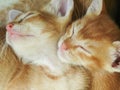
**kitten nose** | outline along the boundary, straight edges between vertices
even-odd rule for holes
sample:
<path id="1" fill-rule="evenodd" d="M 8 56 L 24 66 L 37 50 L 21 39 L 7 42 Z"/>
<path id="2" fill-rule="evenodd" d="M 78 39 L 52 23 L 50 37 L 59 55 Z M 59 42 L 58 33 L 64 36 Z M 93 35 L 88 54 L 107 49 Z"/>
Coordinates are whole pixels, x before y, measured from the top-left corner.
<path id="1" fill-rule="evenodd" d="M 66 44 L 64 43 L 62 43 L 61 48 L 60 46 L 61 50 L 67 50 L 68 48 Z"/>
<path id="2" fill-rule="evenodd" d="M 13 24 L 8 24 L 6 27 L 7 31 L 9 31 L 13 28 Z"/>

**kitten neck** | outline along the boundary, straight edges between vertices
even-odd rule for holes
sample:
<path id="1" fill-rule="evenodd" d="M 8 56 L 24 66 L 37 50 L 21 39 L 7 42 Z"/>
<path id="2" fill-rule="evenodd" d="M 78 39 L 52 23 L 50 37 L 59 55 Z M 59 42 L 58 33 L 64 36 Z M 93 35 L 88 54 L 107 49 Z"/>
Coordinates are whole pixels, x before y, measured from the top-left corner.
<path id="1" fill-rule="evenodd" d="M 46 69 L 47 71 L 48 72 L 55 75 L 59 75 L 64 73 L 68 67 L 68 65 L 65 65 L 61 62 L 60 61 L 54 54 L 54 56 L 50 56 L 44 55 L 44 56 L 36 58 L 37 59 L 32 59 L 28 60 L 28 57 L 26 60 L 25 58 L 22 60 L 24 64 L 30 64 L 38 66 L 42 66 L 44 68 L 48 68 Z M 32 61 L 30 62 L 26 62 L 25 60 L 31 61 L 30 60 Z"/>

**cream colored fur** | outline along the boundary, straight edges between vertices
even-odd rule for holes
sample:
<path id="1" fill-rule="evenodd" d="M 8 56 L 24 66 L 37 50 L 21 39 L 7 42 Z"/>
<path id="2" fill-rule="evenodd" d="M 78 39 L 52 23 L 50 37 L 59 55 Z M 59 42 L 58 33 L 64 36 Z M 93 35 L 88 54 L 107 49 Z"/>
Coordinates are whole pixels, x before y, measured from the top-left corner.
<path id="1" fill-rule="evenodd" d="M 66 32 L 61 38 L 58 43 L 58 55 L 62 62 L 69 64 L 82 66 L 87 69 L 90 73 L 92 77 L 91 80 L 91 89 L 89 90 L 120 90 L 120 31 L 116 24 L 113 22 L 106 12 L 103 0 L 93 0 L 87 11 L 86 15 L 82 18 L 74 22 L 70 25 L 68 27 L 66 30 Z"/>
<path id="2" fill-rule="evenodd" d="M 62 63 L 57 56 L 57 44 L 58 40 L 64 31 L 66 27 L 71 20 L 71 17 L 73 9 L 73 4 L 72 0 L 67 0 L 65 3 L 64 0 L 60 0 L 63 3 L 58 3 L 61 5 L 56 8 L 53 8 L 57 11 L 56 12 L 50 11 L 53 13 L 52 14 L 45 10 L 40 12 L 32 11 L 25 13 L 14 18 L 14 20 L 7 25 L 12 24 L 13 24 L 12 30 L 8 29 L 7 30 L 6 37 L 6 41 L 10 46 L 14 52 L 20 59 L 19 61 L 15 59 L 11 62 L 16 62 L 18 63 L 13 66 L 7 66 L 9 67 L 13 67 L 13 72 L 10 72 L 11 74 L 7 79 L 5 83 L 4 86 L 6 86 L 6 90 L 34 90 L 89 90 L 90 81 L 89 78 L 89 72 L 85 71 L 87 70 L 82 67 L 76 66 L 75 67 L 67 64 Z M 61 7 L 62 5 L 62 9 L 66 9 L 65 14 L 63 14 L 63 10 L 57 9 Z M 16 34 L 12 34 L 11 32 L 17 32 L 23 36 L 20 36 Z M 53 6 L 57 4 L 52 2 L 50 6 L 52 5 Z M 71 7 L 67 6 L 70 1 L 71 3 Z M 58 0 L 52 0 L 54 1 L 58 1 Z M 7 81 L 8 83 L 7 85 L 6 83 Z M 52 10 L 54 9 L 49 9 Z"/>

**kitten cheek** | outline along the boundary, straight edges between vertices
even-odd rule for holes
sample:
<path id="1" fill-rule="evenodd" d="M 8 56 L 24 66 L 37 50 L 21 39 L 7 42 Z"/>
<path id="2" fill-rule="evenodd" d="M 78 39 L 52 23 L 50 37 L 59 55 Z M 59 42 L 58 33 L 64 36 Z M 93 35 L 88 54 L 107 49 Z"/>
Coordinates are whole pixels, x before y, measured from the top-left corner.
<path id="1" fill-rule="evenodd" d="M 67 60 L 69 59 L 66 59 L 65 55 L 63 53 L 59 52 L 58 51 L 58 56 L 61 61 L 65 63 L 69 63 L 68 62 Z"/>
<path id="2" fill-rule="evenodd" d="M 66 58 L 65 52 L 59 48 L 57 52 L 58 56 L 62 62 L 66 62 L 67 59 Z"/>

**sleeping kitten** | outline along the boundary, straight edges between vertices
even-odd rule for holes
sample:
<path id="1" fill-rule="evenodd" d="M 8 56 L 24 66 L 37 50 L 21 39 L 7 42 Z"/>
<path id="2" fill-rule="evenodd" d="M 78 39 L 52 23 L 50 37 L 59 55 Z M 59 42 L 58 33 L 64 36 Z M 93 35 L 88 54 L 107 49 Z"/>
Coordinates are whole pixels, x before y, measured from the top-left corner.
<path id="1" fill-rule="evenodd" d="M 0 0 L 0 26 L 5 25 L 7 20 L 7 18 L 6 18 L 8 14 L 8 11 L 12 9 L 15 9 L 20 10 L 24 12 L 31 10 L 38 10 L 38 11 L 50 1 L 51 0 Z"/>
<path id="2" fill-rule="evenodd" d="M 19 11 L 13 10 L 12 9 L 9 13 L 9 22 L 10 22 L 6 27 L 7 30 L 6 35 L 6 42 L 11 46 L 18 57 L 22 59 L 23 63 L 27 63 L 41 65 L 49 66 L 50 69 L 54 71 L 54 69 L 58 69 L 52 66 L 61 66 L 59 62 L 57 57 L 56 52 L 57 46 L 56 48 L 57 42 L 62 33 L 64 32 L 65 28 L 70 21 L 69 21 L 71 17 L 73 9 L 73 1 L 71 0 L 66 2 L 63 0 L 56 3 L 56 0 L 53 0 L 51 3 L 58 4 L 57 6 L 58 6 L 57 8 L 52 7 L 47 9 L 46 10 L 48 10 L 47 13 L 45 10 L 44 11 L 40 12 L 34 11 L 30 11 L 26 13 L 23 13 Z M 51 11 L 52 14 L 50 14 L 48 12 L 49 11 Z M 51 53 L 52 50 L 53 55 L 49 54 Z M 66 3 L 65 5 L 61 3 Z M 50 4 L 49 8 L 52 5 Z M 61 8 L 58 8 L 59 6 Z M 32 41 L 34 42 L 29 42 Z M 46 43 L 47 45 L 44 44 Z M 60 70 L 56 70 L 58 71 Z M 68 6 L 65 6 L 66 5 Z M 54 16 L 53 14 L 54 13 Z M 51 39 L 48 39 L 49 38 Z M 54 63 L 51 63 L 52 62 Z"/>
<path id="3" fill-rule="evenodd" d="M 10 53 L 12 50 L 8 47 L 9 48 L 5 51 L 6 53 L 3 53 L 2 59 L 0 67 L 5 68 L 6 72 L 5 74 L 1 69 L 1 74 L 5 76 L 5 79 L 2 79 L 3 82 L 0 82 L 2 86 L 7 88 L 4 90 L 89 90 L 90 81 L 88 76 L 90 72 L 86 72 L 86 69 L 75 66 L 75 67 L 70 65 L 61 63 L 57 56 L 57 42 L 59 38 L 64 31 L 69 22 L 70 22 L 73 8 L 73 1 L 71 0 L 53 0 L 47 8 L 49 7 L 49 10 L 45 11 L 45 10 L 40 12 L 32 11 L 25 13 L 23 13 L 19 11 L 13 10 L 9 12 L 9 21 L 12 21 L 6 26 L 7 30 L 6 37 L 6 41 L 12 48 L 17 55 L 21 60 L 19 61 L 14 55 L 14 53 Z M 50 9 L 52 14 L 48 13 Z M 11 69 L 12 67 L 12 71 L 10 71 Z M 3 55 L 6 54 L 7 53 L 7 55 Z"/>
<path id="4" fill-rule="evenodd" d="M 119 29 L 106 13 L 105 7 L 103 3 L 103 0 L 93 0 L 87 11 L 85 16 L 81 19 L 74 22 L 67 28 L 66 32 L 61 38 L 58 44 L 58 55 L 62 62 L 71 64 L 75 65 L 79 65 L 84 67 L 90 72 L 92 76 L 91 81 L 92 79 L 92 90 L 120 90 L 120 73 L 113 73 L 116 72 L 120 72 L 120 31 Z"/>

